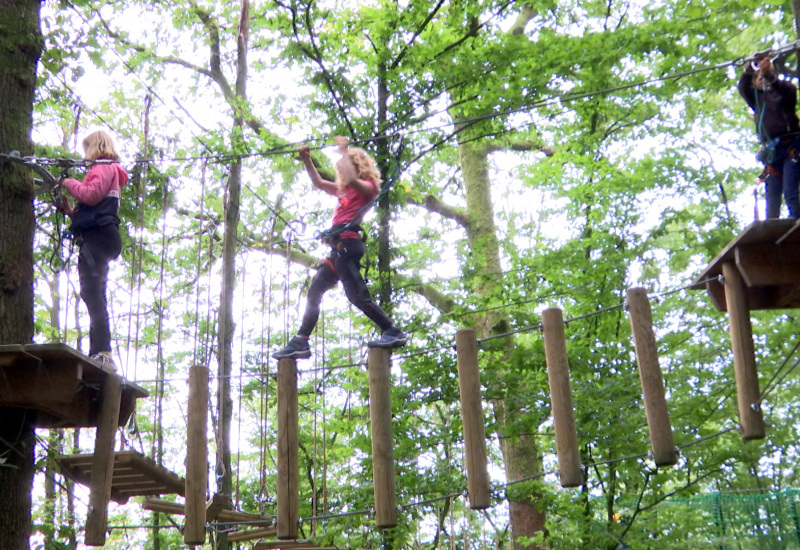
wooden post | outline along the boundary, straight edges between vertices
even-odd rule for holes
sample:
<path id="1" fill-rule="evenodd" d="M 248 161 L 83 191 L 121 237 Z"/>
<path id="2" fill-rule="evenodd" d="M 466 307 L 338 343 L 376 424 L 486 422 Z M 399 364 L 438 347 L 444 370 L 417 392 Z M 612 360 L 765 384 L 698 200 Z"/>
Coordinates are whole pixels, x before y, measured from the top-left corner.
<path id="1" fill-rule="evenodd" d="M 101 546 L 105 545 L 108 511 L 107 506 L 111 495 L 114 460 L 115 434 L 118 426 L 122 393 L 122 377 L 116 374 L 108 373 L 102 383 L 101 396 L 102 401 L 97 421 L 94 457 L 90 479 L 90 493 L 85 536 L 85 544 L 91 546 Z"/>
<path id="2" fill-rule="evenodd" d="M 378 528 L 390 528 L 397 526 L 397 518 L 395 484 L 395 469 L 393 457 L 393 445 L 390 374 L 390 350 L 371 347 L 368 356 L 369 386 L 373 468 L 374 496 L 376 512 L 375 519 Z"/>
<path id="3" fill-rule="evenodd" d="M 637 361 L 653 455 L 656 465 L 661 466 L 675 465 L 678 460 L 678 453 L 674 443 L 673 434 L 666 401 L 662 374 L 659 366 L 655 336 L 652 323 L 652 315 L 649 301 L 645 288 L 638 287 L 627 290 L 627 300 L 632 331 L 634 339 Z"/>
<path id="4" fill-rule="evenodd" d="M 187 422 L 187 447 L 185 492 L 186 500 L 185 513 L 184 542 L 188 545 L 201 545 L 205 543 L 207 475 L 208 469 L 207 421 L 209 399 L 209 367 L 196 365 L 189 368 L 189 398 Z"/>
<path id="5" fill-rule="evenodd" d="M 471 509 L 485 509 L 491 507 L 491 491 L 488 473 L 485 431 L 482 402 L 480 376 L 478 364 L 478 349 L 475 331 L 471 329 L 463 329 L 456 332 L 456 344 L 461 410 L 464 438 L 469 500 Z"/>
<path id="6" fill-rule="evenodd" d="M 759 384 L 755 356 L 751 322 L 744 282 L 734 262 L 725 262 L 722 266 L 725 295 L 729 316 L 731 343 L 734 356 L 734 367 L 737 391 L 737 397 L 742 437 L 746 440 L 760 439 L 765 437 L 765 427 L 759 402 L 760 398 Z"/>
<path id="7" fill-rule="evenodd" d="M 278 428 L 277 440 L 278 446 L 277 481 L 277 539 L 298 539 L 299 502 L 299 471 L 298 454 L 299 450 L 298 431 L 299 422 L 298 413 L 298 390 L 296 362 L 295 358 L 279 359 L 278 366 L 277 382 Z"/>
<path id="8" fill-rule="evenodd" d="M 583 476 L 578 450 L 577 435 L 575 423 L 565 335 L 562 311 L 557 308 L 548 308 L 542 314 L 542 320 L 548 378 L 551 396 L 551 405 L 553 413 L 560 482 L 563 488 L 582 486 Z"/>

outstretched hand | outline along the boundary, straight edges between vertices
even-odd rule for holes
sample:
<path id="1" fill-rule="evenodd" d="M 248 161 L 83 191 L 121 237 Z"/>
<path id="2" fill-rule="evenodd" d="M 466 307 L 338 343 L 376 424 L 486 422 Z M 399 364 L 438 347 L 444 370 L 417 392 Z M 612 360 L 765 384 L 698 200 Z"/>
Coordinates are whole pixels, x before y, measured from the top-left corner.
<path id="1" fill-rule="evenodd" d="M 302 146 L 298 148 L 298 153 L 300 157 L 300 159 L 304 161 L 308 159 L 310 159 L 310 147 L 306 145 Z"/>

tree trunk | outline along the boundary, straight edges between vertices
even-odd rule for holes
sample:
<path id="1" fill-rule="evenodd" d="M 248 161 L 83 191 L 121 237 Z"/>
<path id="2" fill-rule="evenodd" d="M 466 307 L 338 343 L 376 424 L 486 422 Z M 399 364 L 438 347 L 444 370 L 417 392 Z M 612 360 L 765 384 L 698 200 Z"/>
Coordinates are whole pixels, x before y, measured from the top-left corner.
<path id="1" fill-rule="evenodd" d="M 28 344 L 33 338 L 33 240 L 34 225 L 32 176 L 25 168 L 0 162 L 0 245 L 0 344 Z M 7 153 L 16 149 L 24 155 L 32 154 L 31 129 L 37 63 L 42 49 L 39 15 L 40 4 L 39 0 L 0 0 L 0 120 L 0 152 Z M 31 527 L 31 494 L 34 469 L 34 432 L 32 414 L 25 410 L 0 410 L 0 453 L 7 459 L 0 471 L 0 539 L 4 550 L 28 550 Z"/>
<path id="2" fill-rule="evenodd" d="M 487 298 L 499 292 L 503 286 L 503 276 L 501 272 L 500 253 L 491 195 L 487 148 L 473 142 L 459 144 L 459 159 L 465 184 L 468 219 L 467 234 L 470 247 L 469 267 L 474 273 L 473 291 L 479 296 Z M 535 504 L 540 495 L 527 493 L 520 487 L 511 486 L 507 492 L 512 530 L 512 549 L 535 548 L 516 542 L 519 537 L 533 537 L 545 529 L 545 514 L 536 509 Z M 501 445 L 507 480 L 512 481 L 529 477 L 541 473 L 541 458 L 535 438 L 522 436 L 515 438 L 503 438 Z M 499 310 L 485 313 L 475 318 L 476 332 L 480 338 L 503 333 L 510 329 L 506 315 Z M 495 399 L 493 405 L 500 435 L 516 420 L 508 410 L 504 401 Z M 497 340 L 503 355 L 502 364 L 510 365 L 514 342 L 511 337 Z M 503 395 L 507 392 L 502 377 L 497 377 L 490 382 L 491 393 Z"/>
<path id="3" fill-rule="evenodd" d="M 240 207 L 242 160 L 239 158 L 231 164 L 227 187 L 227 199 L 225 213 L 225 230 L 223 242 L 223 283 L 219 315 L 219 343 L 218 396 L 219 418 L 218 453 L 216 471 L 219 490 L 226 495 L 233 495 L 233 474 L 231 464 L 230 440 L 233 403 L 231 394 L 232 348 L 234 327 L 232 307 L 236 278 L 236 254 L 238 243 L 238 227 L 240 216 Z M 247 54 L 250 12 L 248 0 L 241 0 L 239 28 L 237 33 L 236 94 L 242 105 L 246 105 Z M 234 122 L 231 134 L 231 143 L 234 154 L 244 152 L 242 134 L 244 123 L 241 113 L 237 110 L 234 115 Z M 223 534 L 218 541 L 218 549 L 223 550 L 228 547 L 227 537 Z"/>

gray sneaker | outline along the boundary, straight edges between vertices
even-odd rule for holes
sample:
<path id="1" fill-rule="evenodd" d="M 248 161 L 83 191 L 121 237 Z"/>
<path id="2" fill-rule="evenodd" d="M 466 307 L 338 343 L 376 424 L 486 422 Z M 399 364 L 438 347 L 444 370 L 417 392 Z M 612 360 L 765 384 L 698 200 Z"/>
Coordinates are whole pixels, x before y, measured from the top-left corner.
<path id="1" fill-rule="evenodd" d="M 91 359 L 114 371 L 118 370 L 115 364 L 111 355 L 101 352 L 90 356 Z"/>
<path id="2" fill-rule="evenodd" d="M 405 345 L 408 339 L 406 334 L 402 332 L 399 328 L 393 327 L 388 329 L 382 333 L 381 337 L 376 340 L 370 341 L 367 344 L 369 348 L 377 348 L 392 349 L 401 347 Z"/>
<path id="3" fill-rule="evenodd" d="M 276 352 L 272 355 L 274 359 L 295 358 L 309 358 L 311 355 L 309 344 L 307 339 L 302 338 L 298 336 L 294 336 L 285 347 Z"/>

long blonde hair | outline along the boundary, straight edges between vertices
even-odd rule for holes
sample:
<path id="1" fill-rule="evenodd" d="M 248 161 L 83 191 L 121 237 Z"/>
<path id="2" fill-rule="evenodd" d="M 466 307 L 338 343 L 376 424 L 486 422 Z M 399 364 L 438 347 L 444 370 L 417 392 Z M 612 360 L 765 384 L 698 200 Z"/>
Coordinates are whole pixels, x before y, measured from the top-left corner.
<path id="1" fill-rule="evenodd" d="M 85 154 L 85 158 L 90 160 L 105 159 L 115 161 L 119 161 L 120 157 L 110 136 L 102 130 L 98 130 L 84 137 L 82 144 Z"/>
<path id="2" fill-rule="evenodd" d="M 375 164 L 374 160 L 362 148 L 348 148 L 347 153 L 357 173 L 358 178 L 360 179 L 373 181 L 379 190 L 382 180 L 380 172 Z"/>

